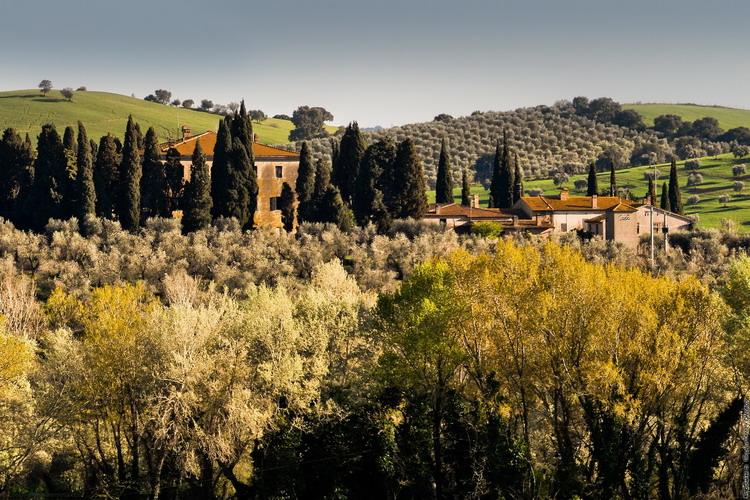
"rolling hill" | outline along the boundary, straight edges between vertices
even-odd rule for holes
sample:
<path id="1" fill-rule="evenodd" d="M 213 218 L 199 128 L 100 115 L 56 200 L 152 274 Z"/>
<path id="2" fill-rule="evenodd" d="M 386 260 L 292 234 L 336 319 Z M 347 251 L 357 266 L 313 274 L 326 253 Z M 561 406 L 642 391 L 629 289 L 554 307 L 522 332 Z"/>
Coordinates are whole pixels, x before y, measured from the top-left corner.
<path id="1" fill-rule="evenodd" d="M 181 125 L 190 125 L 193 134 L 216 129 L 220 116 L 213 114 L 177 107 L 168 106 L 118 94 L 94 91 L 76 92 L 72 100 L 67 102 L 58 91 L 53 90 L 45 98 L 38 90 L 0 91 L 0 130 L 11 127 L 35 137 L 44 123 L 53 122 L 60 132 L 68 125 L 75 126 L 78 120 L 83 122 L 90 137 L 97 138 L 109 132 L 122 138 L 128 116 L 132 114 L 144 131 L 152 125 L 160 138 L 165 140 L 179 136 Z M 254 123 L 253 127 L 261 142 L 273 144 L 288 143 L 288 135 L 293 126 L 290 121 L 270 118 L 260 123 Z"/>
<path id="2" fill-rule="evenodd" d="M 700 167 L 697 171 L 703 176 L 703 182 L 695 186 L 686 186 L 689 172 L 684 169 L 684 161 L 677 162 L 683 203 L 686 215 L 698 215 L 698 226 L 703 227 L 719 227 L 723 218 L 733 220 L 737 225 L 739 231 L 750 232 L 750 158 L 735 159 L 730 155 L 727 154 L 699 159 Z M 654 166 L 640 166 L 617 170 L 617 186 L 627 188 L 637 199 L 645 196 L 648 184 L 644 174 L 653 171 Z M 531 180 L 524 183 L 527 193 L 532 189 L 540 189 L 548 195 L 556 195 L 560 188 L 550 179 L 543 180 Z M 655 165 L 659 175 L 657 185 L 657 198 L 661 191 L 661 183 L 668 181 L 670 164 Z M 585 174 L 570 176 L 569 182 L 565 184 L 573 196 L 585 196 L 586 189 L 575 190 L 574 181 L 587 178 Z M 477 184 L 472 186 L 472 193 L 479 194 L 481 205 L 486 206 L 489 195 L 483 186 Z M 600 189 L 605 188 L 609 185 L 609 172 L 599 172 L 598 183 Z M 739 164 L 748 164 L 748 173 L 735 177 L 731 168 Z M 744 182 L 746 187 L 742 192 L 735 192 L 733 188 L 735 180 Z M 690 205 L 687 198 L 695 194 L 700 198 L 696 204 Z M 460 185 L 454 191 L 455 200 L 460 203 Z M 729 195 L 729 201 L 725 204 L 718 201 L 721 195 Z M 434 202 L 434 191 L 429 191 L 428 196 L 430 202 Z"/>
<path id="3" fill-rule="evenodd" d="M 637 103 L 635 104 L 623 104 L 623 108 L 628 109 L 632 109 L 640 113 L 643 117 L 647 125 L 651 126 L 655 117 L 661 115 L 672 114 L 677 115 L 688 121 L 693 121 L 700 118 L 707 117 L 713 117 L 717 119 L 721 127 L 725 130 L 741 126 L 750 127 L 750 110 L 717 106 L 708 106 L 691 104 Z"/>

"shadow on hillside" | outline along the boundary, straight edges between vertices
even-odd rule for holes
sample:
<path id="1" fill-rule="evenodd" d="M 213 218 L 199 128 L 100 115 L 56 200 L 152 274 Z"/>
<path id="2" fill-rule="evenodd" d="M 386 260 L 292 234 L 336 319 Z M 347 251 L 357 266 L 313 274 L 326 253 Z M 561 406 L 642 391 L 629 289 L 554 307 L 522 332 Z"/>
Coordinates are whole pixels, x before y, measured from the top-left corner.
<path id="1" fill-rule="evenodd" d="M 0 96 L 0 99 L 22 98 L 38 98 L 41 96 L 38 94 L 25 94 L 21 95 L 6 95 Z"/>
<path id="2" fill-rule="evenodd" d="M 49 98 L 39 97 L 35 99 L 32 100 L 35 102 L 49 103 L 68 102 L 68 100 L 64 98 Z"/>

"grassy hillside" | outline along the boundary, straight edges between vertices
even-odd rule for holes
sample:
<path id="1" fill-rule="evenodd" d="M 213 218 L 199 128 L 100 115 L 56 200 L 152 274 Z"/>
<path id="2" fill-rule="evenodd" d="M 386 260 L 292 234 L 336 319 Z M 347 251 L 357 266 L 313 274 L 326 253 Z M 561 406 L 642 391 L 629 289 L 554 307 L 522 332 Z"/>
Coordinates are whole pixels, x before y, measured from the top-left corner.
<path id="1" fill-rule="evenodd" d="M 670 104 L 648 103 L 646 104 L 624 104 L 622 108 L 636 110 L 643 116 L 647 125 L 653 125 L 654 118 L 660 115 L 671 114 L 681 116 L 684 120 L 693 121 L 700 118 L 707 117 L 715 117 L 719 122 L 721 127 L 725 130 L 741 126 L 750 127 L 750 110 L 731 108 L 716 106 L 706 106 L 690 104 Z"/>
<path id="2" fill-rule="evenodd" d="M 35 137 L 44 123 L 53 122 L 61 132 L 67 125 L 75 126 L 78 120 L 84 123 L 90 137 L 97 138 L 109 132 L 122 138 L 128 115 L 132 114 L 135 120 L 139 122 L 144 132 L 149 126 L 153 126 L 162 140 L 179 136 L 180 126 L 189 125 L 194 134 L 217 128 L 220 116 L 212 114 L 154 103 L 118 94 L 91 91 L 76 92 L 71 102 L 64 99 L 58 91 L 51 91 L 46 98 L 36 90 L 0 92 L 0 131 L 10 126 Z M 270 118 L 260 123 L 253 123 L 254 129 L 261 142 L 272 144 L 288 143 L 288 135 L 293 126 L 290 121 Z"/>
<path id="3" fill-rule="evenodd" d="M 750 232 L 750 158 L 735 159 L 729 155 L 722 155 L 717 157 L 703 158 L 699 160 L 701 165 L 698 171 L 704 178 L 702 185 L 687 187 L 688 172 L 684 168 L 684 162 L 678 162 L 678 168 L 683 204 L 688 215 L 698 215 L 698 223 L 700 227 L 719 227 L 722 219 L 730 219 L 736 222 L 740 231 Z M 648 184 L 644 176 L 645 172 L 652 171 L 652 167 L 633 167 L 617 171 L 618 186 L 628 188 L 635 197 L 645 197 Z M 525 189 L 540 188 L 548 195 L 556 195 L 559 191 L 559 187 L 555 186 L 551 179 L 526 181 Z M 667 182 L 669 174 L 669 164 L 655 166 L 660 173 L 657 188 L 657 196 L 660 196 L 662 182 Z M 585 179 L 586 175 L 570 176 L 570 180 L 566 185 L 574 196 L 584 196 L 586 190 L 578 191 L 574 189 L 574 180 Z M 748 164 L 748 174 L 736 178 L 732 176 L 732 167 L 737 164 Z M 480 185 L 474 185 L 471 192 L 480 194 L 481 203 L 486 206 L 488 197 L 485 189 Z M 598 173 L 598 182 L 600 189 L 609 185 L 609 172 Z M 738 180 L 746 183 L 745 191 L 738 194 L 733 189 L 733 183 Z M 700 201 L 695 205 L 687 205 L 687 199 L 692 195 L 699 195 Z M 719 197 L 724 194 L 730 195 L 730 200 L 724 207 L 719 201 Z M 460 201 L 460 187 L 453 191 L 457 201 Z M 434 202 L 434 191 L 430 191 L 428 195 L 430 202 Z"/>

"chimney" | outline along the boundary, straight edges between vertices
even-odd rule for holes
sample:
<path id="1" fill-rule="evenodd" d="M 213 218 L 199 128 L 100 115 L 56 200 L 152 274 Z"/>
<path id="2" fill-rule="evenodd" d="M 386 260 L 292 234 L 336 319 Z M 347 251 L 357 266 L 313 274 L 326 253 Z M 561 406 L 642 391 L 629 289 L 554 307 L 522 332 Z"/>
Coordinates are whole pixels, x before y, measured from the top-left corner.
<path id="1" fill-rule="evenodd" d="M 559 199 L 562 201 L 568 200 L 569 196 L 569 192 L 567 188 L 562 188 L 560 192 Z"/>
<path id="2" fill-rule="evenodd" d="M 598 199 L 597 194 L 593 194 L 591 197 L 591 208 L 598 208 Z"/>
<path id="3" fill-rule="evenodd" d="M 185 125 L 181 126 L 182 138 L 183 141 L 191 137 L 191 130 L 189 126 Z"/>
<path id="4" fill-rule="evenodd" d="M 478 208 L 480 205 L 480 198 L 478 194 L 472 194 L 470 198 L 470 207 L 473 208 Z"/>

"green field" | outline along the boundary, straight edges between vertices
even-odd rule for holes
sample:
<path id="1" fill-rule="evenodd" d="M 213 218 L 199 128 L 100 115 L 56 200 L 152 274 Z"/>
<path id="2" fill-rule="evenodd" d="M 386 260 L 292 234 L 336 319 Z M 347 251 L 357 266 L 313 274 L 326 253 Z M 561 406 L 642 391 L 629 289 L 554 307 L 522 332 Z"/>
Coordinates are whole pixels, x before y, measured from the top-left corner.
<path id="1" fill-rule="evenodd" d="M 724 130 L 742 126 L 746 127 L 750 127 L 750 110 L 732 108 L 716 106 L 706 106 L 690 104 L 673 104 L 647 103 L 645 104 L 623 104 L 623 108 L 636 110 L 642 115 L 647 125 L 651 126 L 655 117 L 661 115 L 672 114 L 680 116 L 687 121 L 693 121 L 700 118 L 707 117 L 713 117 L 717 119 Z"/>
<path id="2" fill-rule="evenodd" d="M 703 158 L 699 160 L 701 165 L 698 171 L 703 176 L 704 182 L 697 186 L 687 187 L 688 172 L 684 168 L 684 161 L 678 162 L 678 171 L 684 208 L 687 215 L 697 215 L 699 227 L 719 227 L 723 218 L 733 220 L 741 231 L 750 232 L 750 158 L 735 159 L 730 155 L 722 155 L 717 157 Z M 647 185 L 644 174 L 655 167 L 634 167 L 618 170 L 616 175 L 618 186 L 628 188 L 634 197 L 641 198 L 646 195 Z M 540 188 L 548 195 L 557 195 L 560 189 L 550 179 L 526 181 L 525 189 Z M 657 197 L 660 196 L 662 182 L 667 182 L 669 174 L 669 163 L 655 166 L 660 173 L 657 188 Z M 586 191 L 575 191 L 574 180 L 585 179 L 587 174 L 570 176 L 570 180 L 564 187 L 569 188 L 572 196 L 584 196 Z M 737 164 L 748 164 L 748 174 L 736 178 L 732 176 L 732 167 Z M 486 207 L 488 196 L 486 190 L 480 185 L 474 185 L 471 192 L 480 194 L 481 204 Z M 598 182 L 600 190 L 609 186 L 609 172 L 598 173 Z M 738 194 L 732 189 L 735 180 L 743 181 L 746 185 L 743 192 Z M 694 194 L 698 195 L 701 200 L 695 205 L 687 205 L 688 197 Z M 721 194 L 729 194 L 730 200 L 725 207 L 718 201 Z M 455 201 L 460 202 L 460 186 L 454 190 Z M 436 197 L 434 191 L 429 191 L 428 200 L 432 203 Z"/>
<path id="3" fill-rule="evenodd" d="M 68 125 L 75 126 L 78 120 L 83 122 L 90 137 L 97 138 L 109 132 L 122 138 L 128 116 L 132 114 L 135 120 L 139 122 L 144 132 L 148 127 L 153 126 L 162 140 L 179 137 L 181 125 L 189 125 L 193 134 L 217 129 L 219 119 L 218 115 L 177 107 L 168 106 L 118 94 L 92 91 L 76 92 L 71 102 L 65 100 L 58 91 L 53 90 L 45 97 L 37 90 L 0 92 L 0 130 L 11 127 L 35 137 L 43 124 L 53 122 L 60 132 Z M 260 123 L 253 123 L 254 131 L 258 134 L 260 142 L 271 144 L 288 143 L 288 135 L 293 126 L 290 121 L 270 118 Z M 337 127 L 329 127 L 332 132 Z"/>

